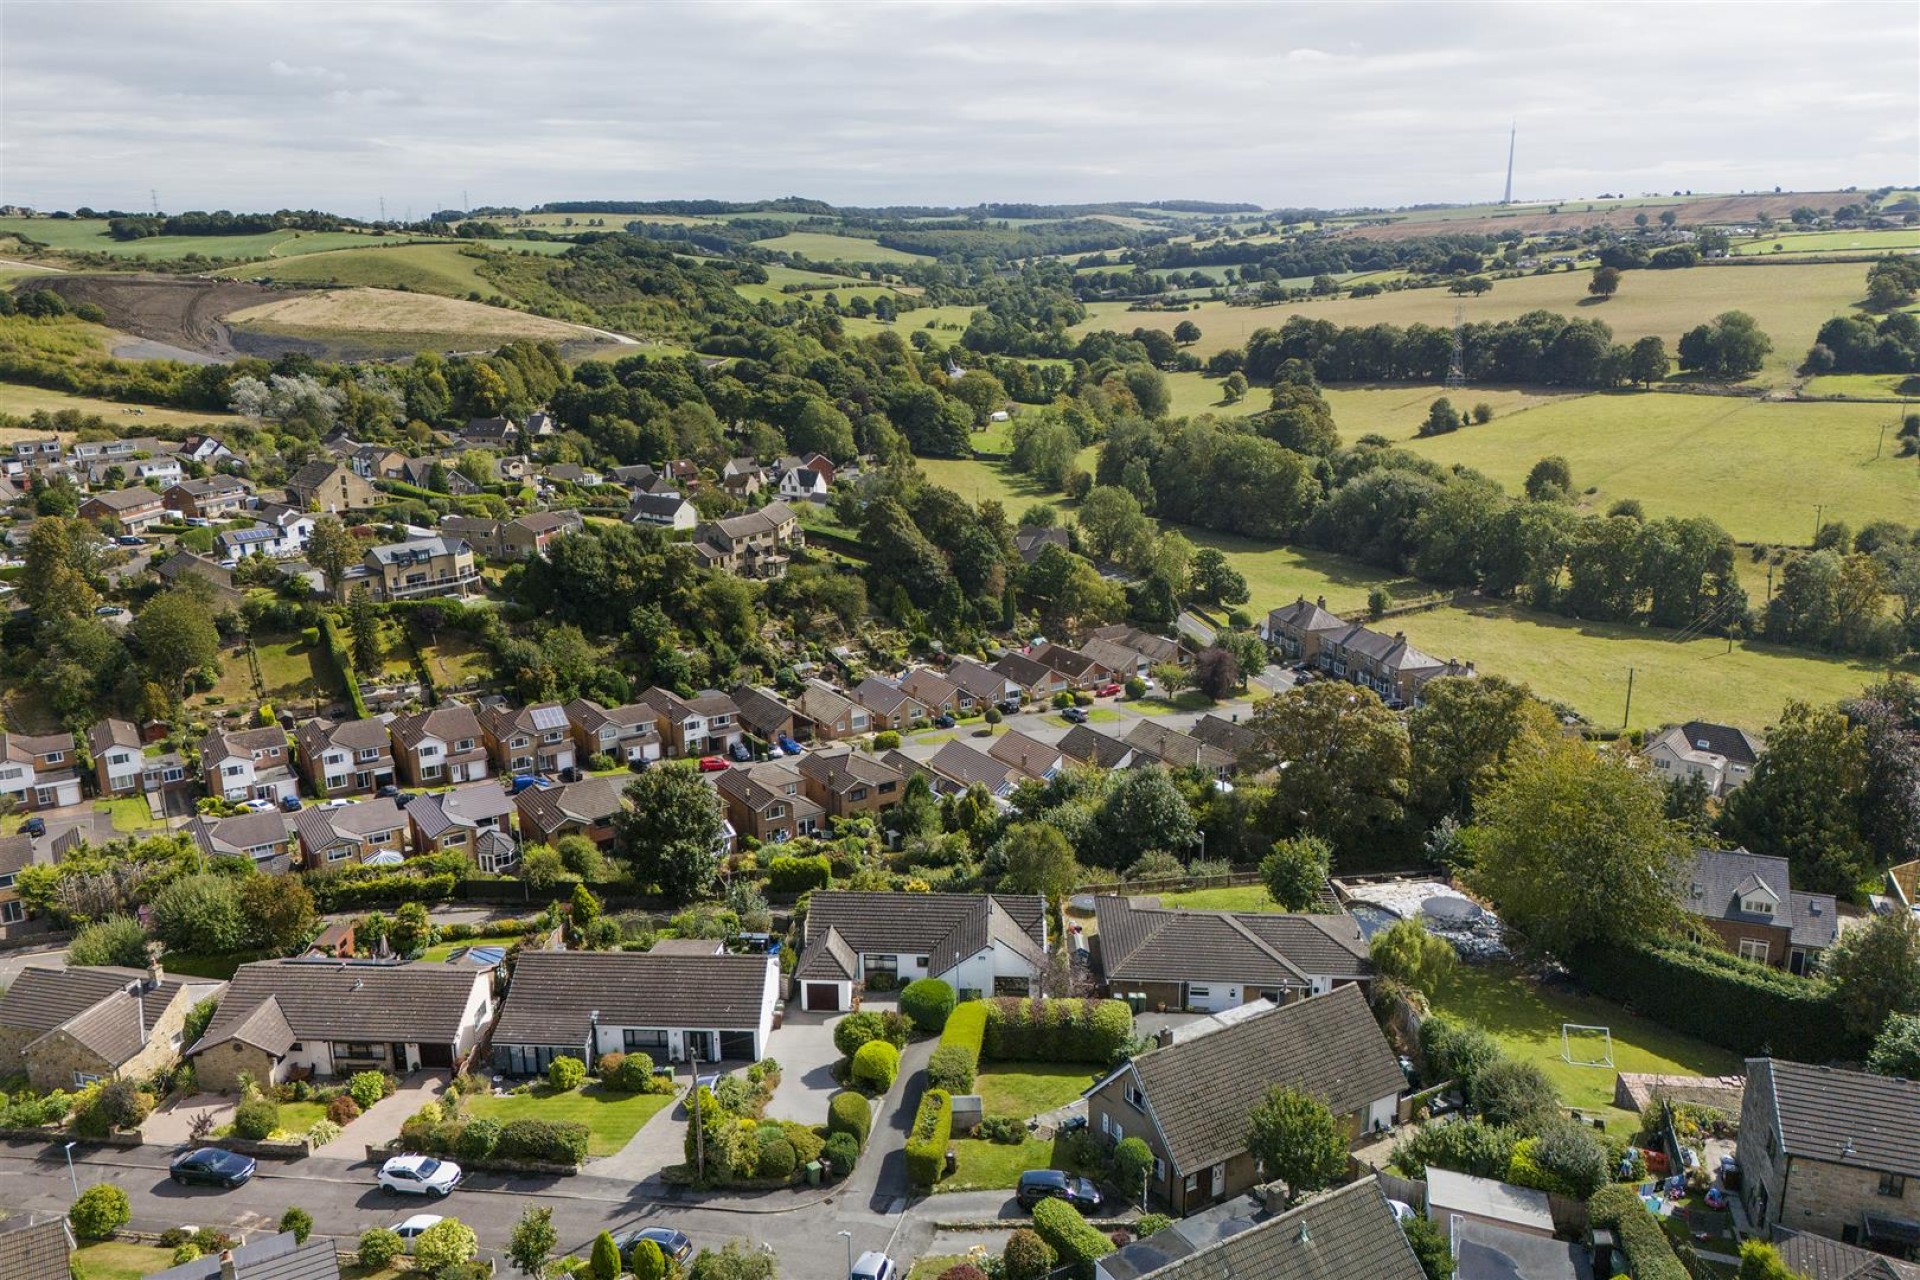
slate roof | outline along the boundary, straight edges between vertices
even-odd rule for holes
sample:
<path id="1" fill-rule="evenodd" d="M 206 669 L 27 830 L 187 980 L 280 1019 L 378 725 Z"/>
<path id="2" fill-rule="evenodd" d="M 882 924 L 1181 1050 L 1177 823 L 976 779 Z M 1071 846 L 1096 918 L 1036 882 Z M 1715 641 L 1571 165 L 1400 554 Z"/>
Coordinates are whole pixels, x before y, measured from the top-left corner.
<path id="1" fill-rule="evenodd" d="M 285 817 L 279 811 L 270 811 L 245 813 L 225 818 L 213 819 L 197 816 L 187 824 L 186 829 L 208 856 L 249 856 L 247 850 L 267 845 L 286 843 L 290 838 Z"/>
<path id="2" fill-rule="evenodd" d="M 1063 551 L 1071 548 L 1070 535 L 1064 527 L 1021 526 L 1015 530 L 1014 538 L 1016 550 L 1027 564 L 1035 563 L 1048 546 L 1059 546 Z"/>
<path id="3" fill-rule="evenodd" d="M 683 507 L 691 507 L 690 503 L 676 492 L 652 493 L 642 491 L 634 493 L 629 500 L 629 514 L 636 517 L 649 516 L 672 520 Z"/>
<path id="4" fill-rule="evenodd" d="M 1127 735 L 1127 742 L 1152 752 L 1173 767 L 1200 767 L 1216 771 L 1234 767 L 1238 761 L 1232 753 L 1210 745 L 1199 739 L 1166 726 L 1143 719 L 1135 724 Z"/>
<path id="5" fill-rule="evenodd" d="M 1018 730 L 1011 730 L 990 740 L 988 755 L 1031 779 L 1042 780 L 1048 772 L 1059 767 L 1064 753 L 1056 746 L 1049 746 Z"/>
<path id="6" fill-rule="evenodd" d="M 734 688 L 730 695 L 737 708 L 740 723 L 761 738 L 772 738 L 791 729 L 793 711 L 770 691 L 743 683 Z"/>
<path id="7" fill-rule="evenodd" d="M 114 718 L 106 718 L 89 727 L 87 738 L 90 753 L 97 759 L 102 753 L 116 746 L 141 751 L 143 746 L 138 730 L 130 721 Z"/>
<path id="8" fill-rule="evenodd" d="M 1148 1051 L 1133 1059 L 1129 1067 L 1137 1079 L 1178 1171 L 1194 1171 L 1246 1151 L 1248 1116 L 1272 1086 L 1291 1087 L 1317 1096 L 1337 1116 L 1346 1116 L 1403 1091 L 1408 1082 L 1358 986 L 1348 984 L 1321 995 L 1277 1007 L 1220 1030 Z"/>
<path id="9" fill-rule="evenodd" d="M 1299 634 L 1337 630 L 1346 626 L 1345 621 L 1324 609 L 1324 597 L 1315 602 L 1307 602 L 1302 594 L 1293 603 L 1271 610 L 1268 615 L 1269 636 L 1283 630 Z"/>
<path id="10" fill-rule="evenodd" d="M 378 719 L 352 720 L 335 722 L 322 717 L 302 722 L 296 733 L 296 740 L 304 756 L 311 758 L 330 747 L 357 753 L 362 750 L 375 750 L 391 756 L 391 741 L 386 722 Z"/>
<path id="11" fill-rule="evenodd" d="M 0 837 L 0 874 L 11 875 L 34 863 L 35 857 L 32 837 L 21 832 L 10 836 Z"/>
<path id="12" fill-rule="evenodd" d="M 404 566 L 423 563 L 435 558 L 471 553 L 471 546 L 464 539 L 435 536 L 431 537 L 374 546 L 365 555 L 383 565 L 397 565 Z"/>
<path id="13" fill-rule="evenodd" d="M 418 827 L 426 839 L 437 839 L 445 832 L 458 828 L 476 829 L 484 819 L 503 819 L 517 811 L 514 799 L 497 783 L 483 782 L 442 792 L 416 796 L 404 811 L 407 818 Z"/>
<path id="14" fill-rule="evenodd" d="M 1238 758 L 1253 747 L 1257 741 L 1255 735 L 1243 725 L 1225 719 L 1210 713 L 1199 718 L 1190 728 L 1189 735 L 1207 745 L 1226 752 Z"/>
<path id="15" fill-rule="evenodd" d="M 1011 788 L 1015 784 L 1014 771 L 1010 766 L 956 740 L 944 743 L 926 763 L 929 770 L 958 784 L 964 789 L 977 782 L 996 795 Z"/>
<path id="16" fill-rule="evenodd" d="M 69 1258 L 74 1242 L 64 1218 L 56 1216 L 37 1223 L 24 1216 L 0 1222 L 0 1280 L 70 1280 L 72 1273 Z"/>
<path id="17" fill-rule="evenodd" d="M 1153 754 L 1124 740 L 1101 732 L 1086 725 L 1073 725 L 1058 742 L 1058 750 L 1071 760 L 1105 769 L 1119 768 L 1122 762 L 1137 763 L 1143 756 L 1148 760 L 1158 760 Z"/>
<path id="18" fill-rule="evenodd" d="M 1692 867 L 1682 871 L 1680 878 L 1682 906 L 1692 914 L 1729 922 L 1789 928 L 1792 945 L 1819 949 L 1829 947 L 1838 939 L 1837 902 L 1833 895 L 1791 891 L 1788 860 L 1736 850 L 1697 850 Z M 1742 910 L 1742 899 L 1762 885 L 1778 900 L 1778 911 L 1772 916 Z"/>
<path id="19" fill-rule="evenodd" d="M 1775 1058 L 1748 1059 L 1747 1090 L 1761 1089 L 1773 1112 L 1783 1155 L 1920 1178 L 1920 1082 L 1803 1064 Z"/>
<path id="20" fill-rule="evenodd" d="M 544 834 L 553 834 L 569 822 L 592 826 L 606 821 L 622 808 L 627 779 L 618 775 L 606 775 L 556 787 L 530 788 L 517 797 L 521 814 Z"/>
<path id="21" fill-rule="evenodd" d="M 219 982 L 163 975 L 156 985 L 145 970 L 112 966 L 57 968 L 25 967 L 0 1000 L 0 1026 L 36 1033 L 35 1039 L 63 1030 L 106 1062 L 116 1066 L 136 1056 L 147 1044 L 152 1028 L 178 995 L 189 987 L 217 991 Z"/>
<path id="22" fill-rule="evenodd" d="M 1373 1280 L 1423 1280 L 1424 1272 L 1376 1179 L 1369 1178 L 1341 1188 L 1152 1270 L 1127 1270 L 1129 1276 L 1152 1276 L 1159 1280 Z"/>
<path id="23" fill-rule="evenodd" d="M 274 1000 L 289 1033 L 296 1039 L 384 1040 L 452 1045 L 458 1041 L 475 983 L 490 981 L 488 974 L 469 968 L 426 963 L 381 964 L 299 959 L 254 962 L 238 967 L 211 1025 L 191 1053 L 233 1037 L 242 1028 L 279 1030 L 271 1018 L 259 1022 L 258 1005 Z"/>
<path id="24" fill-rule="evenodd" d="M 795 976 L 800 979 L 850 981 L 857 976 L 859 970 L 858 957 L 836 926 L 828 926 L 825 934 L 808 947 L 796 965 Z"/>
<path id="25" fill-rule="evenodd" d="M 1906 1262 L 1825 1237 L 1776 1228 L 1773 1244 L 1790 1271 L 1806 1280 L 1920 1280 L 1920 1264 Z"/>
<path id="26" fill-rule="evenodd" d="M 1260 987 L 1305 986 L 1311 977 L 1364 978 L 1372 974 L 1366 944 L 1354 919 L 1345 915 L 1243 913 L 1161 908 L 1151 899 L 1102 896 L 1094 899 L 1102 968 L 1109 982 L 1148 981 L 1235 981 Z"/>
<path id="27" fill-rule="evenodd" d="M 739 540 L 767 534 L 777 534 L 782 524 L 798 521 L 792 509 L 782 502 L 773 502 L 758 510 L 716 521 L 710 527 L 717 530 L 728 539 Z"/>
<path id="28" fill-rule="evenodd" d="M 316 1237 L 303 1246 L 298 1245 L 292 1233 L 282 1233 L 236 1247 L 232 1252 L 233 1280 L 338 1280 L 339 1272 L 337 1249 L 332 1239 Z M 225 1273 L 221 1256 L 214 1254 L 151 1275 L 146 1280 L 220 1280 Z"/>
<path id="29" fill-rule="evenodd" d="M 1750 769 L 1756 762 L 1763 749 L 1762 745 L 1739 728 L 1709 722 L 1689 721 L 1679 726 L 1690 748 L 1704 741 L 1709 752 L 1726 757 L 1731 763 L 1747 765 Z"/>
<path id="30" fill-rule="evenodd" d="M 667 1027 L 723 1030 L 758 1029 L 762 1012 L 778 982 L 778 969 L 764 955 L 688 955 L 652 953 L 532 951 L 520 955 L 493 1039 L 495 1044 L 550 1045 L 585 1043 L 594 1009 L 603 1025 L 629 1027 Z"/>
<path id="31" fill-rule="evenodd" d="M 803 956 L 828 929 L 836 930 L 853 952 L 952 956 L 946 967 L 935 961 L 929 970 L 936 974 L 985 947 L 992 938 L 1037 954 L 1045 942 L 1045 902 L 1040 895 L 864 892 L 818 890 L 811 896 L 803 937 Z M 969 942 L 978 944 L 959 954 Z"/>
<path id="32" fill-rule="evenodd" d="M 396 832 L 404 829 L 407 818 L 394 799 L 389 797 L 339 805 L 309 805 L 295 814 L 295 826 L 304 843 L 314 850 L 345 841 L 358 842 L 365 837 L 382 832 Z"/>
<path id="33" fill-rule="evenodd" d="M 473 739 L 478 750 L 481 733 L 478 717 L 470 706 L 458 703 L 449 703 L 419 714 L 398 717 L 389 724 L 391 735 L 410 751 L 429 737 L 451 744 L 464 739 Z"/>
<path id="34" fill-rule="evenodd" d="M 920 703 L 908 693 L 897 683 L 878 676 L 867 676 L 852 691 L 852 695 L 857 702 L 874 712 L 890 717 L 900 714 L 907 703 L 920 708 Z"/>
<path id="35" fill-rule="evenodd" d="M 875 786 L 887 782 L 904 783 L 905 777 L 893 766 L 873 756 L 849 750 L 836 752 L 810 751 L 799 760 L 798 768 L 799 774 L 820 782 L 832 792 L 841 793 L 862 785 Z"/>

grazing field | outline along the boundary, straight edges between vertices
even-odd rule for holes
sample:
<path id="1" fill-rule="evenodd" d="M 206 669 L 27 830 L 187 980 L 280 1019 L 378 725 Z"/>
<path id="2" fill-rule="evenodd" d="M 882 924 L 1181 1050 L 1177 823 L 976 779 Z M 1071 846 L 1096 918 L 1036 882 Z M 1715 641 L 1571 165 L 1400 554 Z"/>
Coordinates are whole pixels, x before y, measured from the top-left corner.
<path id="1" fill-rule="evenodd" d="M 1749 239 L 1736 239 L 1729 248 L 1733 256 L 1764 256 L 1776 253 L 1835 253 L 1886 252 L 1920 247 L 1920 227 L 1878 230 L 1844 230 L 1781 234 Z"/>
<path id="2" fill-rule="evenodd" d="M 754 242 L 758 248 L 801 255 L 819 261 L 898 263 L 929 261 L 925 256 L 884 247 L 873 241 L 818 232 L 791 232 L 781 236 Z"/>
<path id="3" fill-rule="evenodd" d="M 896 321 L 891 323 L 875 319 L 842 316 L 843 329 L 849 335 L 863 337 L 882 332 L 896 332 L 906 341 L 914 330 L 931 329 L 942 332 L 943 342 L 951 342 L 965 330 L 977 308 L 966 305 L 935 306 L 900 312 Z"/>
<path id="4" fill-rule="evenodd" d="M 233 327 L 254 332 L 303 336 L 315 332 L 394 333 L 429 333 L 454 335 L 470 339 L 501 339 L 524 338 L 569 341 L 594 336 L 583 327 L 521 312 L 429 294 L 365 288 L 354 288 L 301 293 L 234 312 L 225 318 Z"/>
<path id="5" fill-rule="evenodd" d="M 498 285 L 478 275 L 479 258 L 463 252 L 461 246 L 443 243 L 343 249 L 305 255 L 291 259 L 226 268 L 216 274 L 237 278 L 263 278 L 282 283 L 360 286 L 389 289 L 402 287 L 419 292 L 462 298 L 476 292 L 485 297 L 506 292 Z"/>
<path id="6" fill-rule="evenodd" d="M 1343 441 L 1350 444 L 1366 434 L 1380 434 L 1399 441 L 1414 435 L 1435 399 L 1448 398 L 1457 412 L 1465 414 L 1476 404 L 1485 403 L 1494 411 L 1494 424 L 1519 411 L 1576 399 L 1580 393 L 1564 393 L 1553 389 L 1497 386 L 1472 386 L 1454 390 L 1441 386 L 1343 384 L 1322 388 Z M 1249 394 L 1266 401 L 1268 392 L 1262 387 Z"/>
<path id="7" fill-rule="evenodd" d="M 765 284 L 742 283 L 735 286 L 737 292 L 750 300 L 767 300 L 777 303 L 801 299 L 819 302 L 831 293 L 843 306 L 856 297 L 864 297 L 870 302 L 882 296 L 898 296 L 895 288 L 882 284 L 858 281 L 849 277 L 772 264 L 765 267 L 769 278 Z M 787 292 L 785 286 L 807 285 L 809 292 Z"/>
<path id="8" fill-rule="evenodd" d="M 1740 540 L 1805 545 L 1815 532 L 1816 508 L 1855 527 L 1881 517 L 1911 524 L 1920 512 L 1920 464 L 1894 455 L 1900 405 L 1764 401 L 1748 398 L 1625 392 L 1563 398 L 1438 437 L 1414 439 L 1415 423 L 1404 417 L 1387 433 L 1427 457 L 1474 467 L 1518 492 L 1533 464 L 1549 453 L 1567 458 L 1583 508 L 1602 511 L 1619 498 L 1638 498 L 1650 515 L 1708 515 Z M 1336 412 L 1346 437 L 1354 438 L 1346 418 Z"/>
<path id="9" fill-rule="evenodd" d="M 1263 307 L 1234 307 L 1208 302 L 1189 312 L 1129 312 L 1124 303 L 1094 303 L 1074 334 L 1106 329 L 1128 332 L 1140 327 L 1170 330 L 1183 320 L 1192 320 L 1204 335 L 1192 349 L 1201 356 L 1229 347 L 1242 347 L 1255 329 L 1279 327 L 1295 313 L 1344 325 L 1408 324 L 1452 325 L 1457 306 L 1469 322 L 1511 319 L 1538 308 L 1607 322 L 1617 341 L 1628 342 L 1649 333 L 1663 336 L 1671 353 L 1683 332 L 1730 308 L 1748 311 L 1771 338 L 1775 348 L 1757 379 L 1767 383 L 1784 382 L 1801 361 L 1824 320 L 1848 312 L 1864 296 L 1864 263 L 1814 263 L 1627 272 L 1619 293 L 1604 303 L 1592 303 L 1586 291 L 1590 272 L 1564 272 L 1497 281 L 1489 294 L 1464 300 L 1438 288 L 1402 290 L 1373 297 L 1314 300 Z"/>
<path id="10" fill-rule="evenodd" d="M 194 426 L 237 421 L 236 415 L 221 412 L 176 410 L 146 406 L 136 406 L 30 386 L 0 383 L 0 413 L 24 415 L 37 411 L 56 412 L 67 410 L 104 417 L 113 425 L 133 431 L 148 427 Z"/>

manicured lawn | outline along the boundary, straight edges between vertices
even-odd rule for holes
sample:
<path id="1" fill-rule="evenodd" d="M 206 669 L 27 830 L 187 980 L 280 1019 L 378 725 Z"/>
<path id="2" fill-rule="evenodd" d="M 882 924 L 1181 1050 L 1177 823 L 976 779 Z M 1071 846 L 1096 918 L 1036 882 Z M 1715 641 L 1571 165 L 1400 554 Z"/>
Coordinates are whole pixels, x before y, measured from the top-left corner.
<path id="1" fill-rule="evenodd" d="M 536 1086 L 529 1094 L 475 1097 L 468 1103 L 471 1115 L 492 1117 L 504 1123 L 523 1118 L 581 1122 L 590 1129 L 589 1155 L 609 1155 L 621 1149 L 654 1114 L 673 1103 L 673 1094 L 624 1094 L 604 1090 L 592 1083 L 580 1089 L 556 1094 L 543 1085 Z"/>
<path id="2" fill-rule="evenodd" d="M 1200 910 L 1222 910 L 1249 913 L 1280 913 L 1285 910 L 1276 903 L 1261 884 L 1244 886 L 1209 888 L 1156 895 L 1164 907 Z"/>
<path id="3" fill-rule="evenodd" d="M 443 962 L 450 958 L 455 951 L 478 946 L 493 946 L 508 947 L 519 941 L 522 935 L 483 935 L 462 940 L 442 942 L 428 948 L 421 956 L 421 960 L 431 962 Z"/>
<path id="4" fill-rule="evenodd" d="M 116 1241 L 101 1241 L 81 1246 L 71 1257 L 73 1274 L 76 1280 L 136 1280 L 166 1269 L 172 1265 L 173 1250 Z"/>
<path id="5" fill-rule="evenodd" d="M 1057 1108 L 1075 1100 L 1093 1081 L 1099 1073 L 1089 1064 L 1025 1063 L 998 1065 L 984 1069 L 977 1076 L 974 1091 L 980 1095 L 986 1115 L 1026 1118 Z"/>
<path id="6" fill-rule="evenodd" d="M 936 1191 L 1013 1190 L 1022 1173 L 1032 1169 L 1059 1168 L 1082 1174 L 1091 1172 L 1073 1164 L 1067 1159 L 1065 1145 L 1054 1139 L 1029 1139 L 1020 1145 L 996 1144 L 977 1139 L 956 1139 L 952 1144 L 958 1164 L 956 1173 L 938 1183 Z"/>
<path id="7" fill-rule="evenodd" d="M 1569 1105 L 1626 1120 L 1626 1113 L 1612 1109 L 1615 1071 L 1693 1075 L 1731 1074 L 1741 1069 L 1738 1055 L 1698 1041 L 1636 1016 L 1609 1001 L 1548 990 L 1508 965 L 1461 966 L 1433 1003 L 1436 1010 L 1471 1020 L 1489 1031 L 1509 1054 L 1539 1064 Z M 1611 1030 L 1614 1068 L 1575 1066 L 1562 1059 L 1562 1023 L 1608 1026 Z"/>
<path id="8" fill-rule="evenodd" d="M 303 1137 L 316 1121 L 326 1118 L 327 1105 L 316 1102 L 296 1102 L 285 1102 L 279 1105 L 280 1119 L 279 1131 L 287 1137 Z"/>
<path id="9" fill-rule="evenodd" d="M 157 825 L 152 819 L 151 810 L 145 798 L 141 796 L 96 800 L 94 807 L 96 811 L 109 813 L 114 827 L 118 832 L 127 833 L 149 829 Z"/>
<path id="10" fill-rule="evenodd" d="M 949 1268 L 967 1263 L 969 1259 L 964 1255 L 928 1254 L 921 1257 L 915 1261 L 907 1274 L 907 1280 L 934 1280 Z"/>

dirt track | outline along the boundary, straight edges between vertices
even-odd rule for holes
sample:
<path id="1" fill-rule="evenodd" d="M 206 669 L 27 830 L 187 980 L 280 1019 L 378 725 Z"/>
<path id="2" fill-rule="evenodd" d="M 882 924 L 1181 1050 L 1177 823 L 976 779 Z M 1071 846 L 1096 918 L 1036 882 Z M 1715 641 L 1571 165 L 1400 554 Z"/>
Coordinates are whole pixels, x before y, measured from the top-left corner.
<path id="1" fill-rule="evenodd" d="M 241 354 L 223 317 L 244 308 L 287 296 L 287 291 L 237 281 L 184 277 L 107 274 L 65 274 L 34 279 L 34 287 L 56 290 L 70 302 L 90 302 L 104 310 L 109 326 L 144 338 L 225 360 Z M 290 340 L 288 348 L 303 345 Z"/>

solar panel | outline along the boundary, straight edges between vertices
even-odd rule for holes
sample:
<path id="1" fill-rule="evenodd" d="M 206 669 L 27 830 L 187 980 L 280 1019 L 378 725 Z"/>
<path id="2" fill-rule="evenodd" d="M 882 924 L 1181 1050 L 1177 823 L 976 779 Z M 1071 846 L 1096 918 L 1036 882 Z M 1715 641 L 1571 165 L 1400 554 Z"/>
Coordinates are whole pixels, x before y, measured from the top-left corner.
<path id="1" fill-rule="evenodd" d="M 532 707 L 530 713 L 535 728 L 542 731 L 563 728 L 568 724 L 564 708 L 558 706 L 549 705 Z"/>

